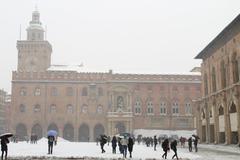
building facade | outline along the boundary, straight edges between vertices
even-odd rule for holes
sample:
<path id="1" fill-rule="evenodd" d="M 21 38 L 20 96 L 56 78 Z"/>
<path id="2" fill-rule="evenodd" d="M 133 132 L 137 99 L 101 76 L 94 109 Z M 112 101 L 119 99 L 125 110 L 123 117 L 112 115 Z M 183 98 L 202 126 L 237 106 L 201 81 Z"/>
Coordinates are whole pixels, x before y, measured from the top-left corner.
<path id="1" fill-rule="evenodd" d="M 234 144 L 239 143 L 240 131 L 240 88 L 239 84 L 240 58 L 240 16 L 237 16 L 216 38 L 212 41 L 198 54 L 196 58 L 203 60 L 202 65 L 202 98 L 196 101 L 196 107 L 198 112 L 197 121 L 198 127 L 197 131 L 202 141 L 208 143 L 219 143 Z"/>
<path id="2" fill-rule="evenodd" d="M 57 130 L 60 136 L 71 141 L 93 141 L 102 133 L 112 135 L 123 132 L 131 132 L 135 129 L 180 129 L 191 130 L 196 127 L 194 115 L 195 111 L 192 100 L 200 97 L 201 93 L 200 85 L 201 81 L 201 75 L 192 73 L 181 75 L 126 74 L 118 74 L 111 71 L 107 72 L 81 72 L 66 70 L 57 70 L 55 66 L 51 66 L 51 54 L 52 48 L 49 42 L 44 39 L 44 31 L 41 25 L 39 11 L 33 11 L 32 20 L 27 30 L 27 40 L 22 40 L 17 42 L 18 56 L 18 67 L 17 71 L 13 71 L 12 80 L 12 94 L 11 131 L 17 135 L 21 139 L 28 135 L 35 134 L 39 137 L 46 136 L 46 132 L 51 129 Z"/>
<path id="3" fill-rule="evenodd" d="M 5 120 L 6 116 L 5 113 L 6 99 L 6 95 L 7 93 L 3 90 L 0 89 L 0 134 L 4 133 L 5 131 L 5 126 L 6 128 L 5 124 Z"/>

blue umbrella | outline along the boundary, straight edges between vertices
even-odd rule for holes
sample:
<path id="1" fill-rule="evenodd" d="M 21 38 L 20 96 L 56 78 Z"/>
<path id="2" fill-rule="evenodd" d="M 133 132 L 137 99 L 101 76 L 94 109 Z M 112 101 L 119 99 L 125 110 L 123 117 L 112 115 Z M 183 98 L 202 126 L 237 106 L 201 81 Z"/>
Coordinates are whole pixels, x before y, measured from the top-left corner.
<path id="1" fill-rule="evenodd" d="M 57 131 L 53 130 L 49 130 L 47 133 L 47 136 L 56 136 L 57 135 Z"/>

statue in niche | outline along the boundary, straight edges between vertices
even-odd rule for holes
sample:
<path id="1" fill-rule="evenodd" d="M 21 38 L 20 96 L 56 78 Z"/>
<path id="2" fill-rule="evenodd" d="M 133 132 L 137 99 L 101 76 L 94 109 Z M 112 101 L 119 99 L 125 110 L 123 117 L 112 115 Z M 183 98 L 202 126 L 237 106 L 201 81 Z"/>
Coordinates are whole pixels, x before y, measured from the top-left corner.
<path id="1" fill-rule="evenodd" d="M 124 103 L 122 95 L 121 97 L 120 95 L 117 99 L 117 110 L 122 110 L 124 106 Z"/>

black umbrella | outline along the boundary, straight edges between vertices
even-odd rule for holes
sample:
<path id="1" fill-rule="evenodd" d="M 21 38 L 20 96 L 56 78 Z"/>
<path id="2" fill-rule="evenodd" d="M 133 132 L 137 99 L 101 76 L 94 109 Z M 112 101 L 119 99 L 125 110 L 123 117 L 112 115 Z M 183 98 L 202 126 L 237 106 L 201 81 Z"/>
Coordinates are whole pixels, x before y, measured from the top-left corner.
<path id="1" fill-rule="evenodd" d="M 194 134 L 192 136 L 197 139 L 200 139 L 199 136 L 198 136 Z"/>
<path id="2" fill-rule="evenodd" d="M 1 134 L 0 136 L 1 140 L 3 138 L 9 138 L 13 136 L 13 134 L 11 133 L 3 133 L 5 134 Z"/>

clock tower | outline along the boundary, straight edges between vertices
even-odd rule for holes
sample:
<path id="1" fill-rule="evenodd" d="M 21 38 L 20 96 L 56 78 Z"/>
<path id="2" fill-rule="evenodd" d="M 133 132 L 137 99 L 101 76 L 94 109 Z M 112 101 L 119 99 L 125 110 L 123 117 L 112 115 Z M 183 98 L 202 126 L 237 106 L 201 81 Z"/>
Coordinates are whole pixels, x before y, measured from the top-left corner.
<path id="1" fill-rule="evenodd" d="M 27 29 L 27 40 L 21 40 L 17 41 L 18 57 L 18 71 L 27 72 L 34 72 L 45 71 L 50 67 L 51 63 L 51 59 L 52 47 L 50 43 L 46 40 L 44 40 L 44 30 L 40 21 L 40 14 L 36 9 L 32 14 L 32 19 L 29 24 L 29 26 Z"/>

